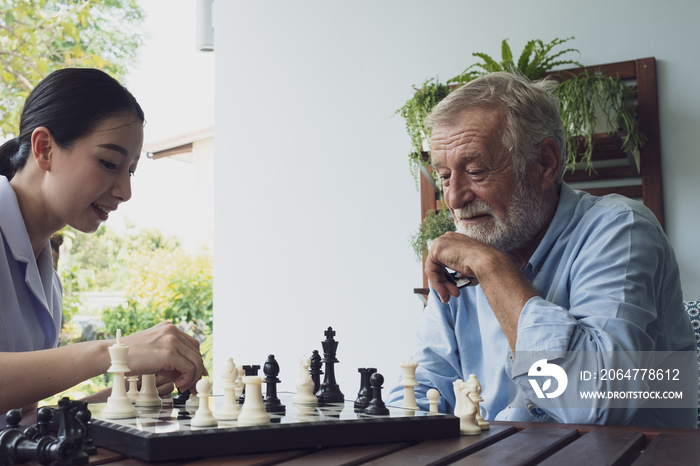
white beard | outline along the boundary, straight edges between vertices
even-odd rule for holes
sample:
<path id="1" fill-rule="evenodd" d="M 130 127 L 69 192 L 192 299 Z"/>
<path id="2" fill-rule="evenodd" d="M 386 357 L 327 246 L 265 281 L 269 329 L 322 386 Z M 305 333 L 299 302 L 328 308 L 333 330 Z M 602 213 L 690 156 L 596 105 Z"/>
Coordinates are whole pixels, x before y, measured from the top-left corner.
<path id="1" fill-rule="evenodd" d="M 454 210 L 456 228 L 458 232 L 478 241 L 485 243 L 505 252 L 511 251 L 520 247 L 539 233 L 547 221 L 548 205 L 542 193 L 535 190 L 530 181 L 519 183 L 504 219 L 499 218 L 492 207 L 484 201 L 477 199 L 464 208 Z M 493 221 L 475 225 L 465 225 L 458 219 L 483 214 L 490 216 Z"/>

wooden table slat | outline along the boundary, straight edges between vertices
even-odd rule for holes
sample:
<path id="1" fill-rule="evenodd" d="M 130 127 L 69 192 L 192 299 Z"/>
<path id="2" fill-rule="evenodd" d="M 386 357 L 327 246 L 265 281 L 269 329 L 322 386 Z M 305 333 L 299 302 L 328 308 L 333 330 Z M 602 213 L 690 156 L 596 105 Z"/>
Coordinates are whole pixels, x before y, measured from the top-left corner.
<path id="1" fill-rule="evenodd" d="M 633 466 L 655 466 L 659 465 L 670 466 L 679 466 L 700 465 L 700 443 L 698 435 L 681 433 L 675 434 L 663 433 L 659 433 L 642 452 L 637 460 L 633 463 Z"/>
<path id="2" fill-rule="evenodd" d="M 278 463 L 287 466 L 295 465 L 312 466 L 347 466 L 363 464 L 376 458 L 387 455 L 412 445 L 406 442 L 398 443 L 343 447 L 330 447 L 286 462 Z"/>
<path id="3" fill-rule="evenodd" d="M 592 431 L 582 435 L 577 440 L 566 446 L 542 462 L 538 466 L 559 466 L 563 464 L 570 466 L 588 466 L 593 464 L 603 466 L 616 466 L 629 465 L 640 453 L 644 446 L 644 435 L 640 432 L 616 431 Z"/>
<path id="4" fill-rule="evenodd" d="M 454 438 L 441 439 L 424 441 L 388 456 L 382 457 L 367 464 L 373 466 L 389 466 L 399 464 L 403 466 L 436 466 L 448 464 L 475 452 L 516 433 L 517 429 L 513 427 L 499 426 L 494 426 L 477 436 L 462 436 Z"/>
<path id="5" fill-rule="evenodd" d="M 545 427 L 541 428 L 527 428 L 498 442 L 454 463 L 456 465 L 506 465 L 513 466 L 520 465 L 524 466 L 536 464 L 578 438 L 580 434 L 575 430 L 566 430 Z"/>
<path id="6" fill-rule="evenodd" d="M 234 456 L 218 457 L 208 458 L 192 462 L 188 462 L 186 466 L 262 466 L 275 465 L 285 461 L 289 461 L 304 456 L 310 452 L 307 450 L 287 450 L 285 451 L 269 452 L 265 453 L 243 454 Z"/>

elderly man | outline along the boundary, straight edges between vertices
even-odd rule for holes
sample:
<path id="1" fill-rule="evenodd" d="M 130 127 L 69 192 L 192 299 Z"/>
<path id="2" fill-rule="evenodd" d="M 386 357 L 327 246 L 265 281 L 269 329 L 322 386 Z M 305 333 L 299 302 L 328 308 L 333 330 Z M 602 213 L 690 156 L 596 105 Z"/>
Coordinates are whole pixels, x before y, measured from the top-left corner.
<path id="1" fill-rule="evenodd" d="M 427 388 L 439 389 L 441 411 L 452 412 L 456 403 L 451 383 L 475 373 L 483 388 L 481 408 L 486 419 L 525 421 L 623 424 L 695 427 L 697 411 L 687 406 L 643 408 L 633 400 L 581 400 L 576 386 L 584 374 L 609 391 L 623 384 L 628 397 L 641 398 L 650 381 L 642 379 L 641 370 L 658 361 L 651 355 L 680 353 L 690 355 L 670 364 L 697 390 L 698 375 L 694 360 L 695 337 L 683 308 L 679 274 L 674 254 L 658 221 L 641 203 L 616 195 L 597 197 L 574 190 L 561 181 L 565 157 L 565 141 L 552 81 L 532 82 L 510 73 L 490 73 L 454 91 L 435 108 L 427 122 L 432 127 L 431 162 L 443 185 L 444 198 L 458 228 L 433 242 L 425 266 L 432 288 L 418 333 L 417 351 L 412 358 L 419 363 L 416 377 L 420 385 L 416 390 L 419 405 L 424 408 Z M 545 393 L 555 382 L 535 381 L 538 370 L 556 363 L 568 377 L 569 391 L 561 397 L 567 383 L 557 378 L 560 391 Z M 606 370 L 639 369 L 635 380 L 609 381 Z M 445 272 L 447 267 L 472 280 L 472 287 L 458 288 Z M 400 399 L 404 390 L 397 386 L 388 397 L 393 403 Z"/>

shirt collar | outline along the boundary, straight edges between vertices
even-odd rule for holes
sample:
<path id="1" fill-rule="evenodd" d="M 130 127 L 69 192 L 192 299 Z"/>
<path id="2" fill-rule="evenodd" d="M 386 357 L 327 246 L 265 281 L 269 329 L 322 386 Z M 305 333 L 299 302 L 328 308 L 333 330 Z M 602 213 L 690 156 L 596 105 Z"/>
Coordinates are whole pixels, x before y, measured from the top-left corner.
<path id="1" fill-rule="evenodd" d="M 3 201 L 0 205 L 0 227 L 15 260 L 27 263 L 32 261 L 33 253 L 25 223 L 20 211 L 18 201 L 16 195 L 7 178 L 0 175 L 0 197 Z"/>
<path id="2" fill-rule="evenodd" d="M 36 263 L 37 267 L 26 267 L 25 281 L 34 294 L 44 307 L 48 309 L 47 294 L 48 287 L 52 282 L 53 271 L 51 246 L 49 241 L 44 246 L 36 260 L 34 254 L 24 220 L 21 213 L 15 192 L 6 177 L 0 176 L 0 218 L 0 228 L 12 255 L 16 261 L 27 264 Z"/>

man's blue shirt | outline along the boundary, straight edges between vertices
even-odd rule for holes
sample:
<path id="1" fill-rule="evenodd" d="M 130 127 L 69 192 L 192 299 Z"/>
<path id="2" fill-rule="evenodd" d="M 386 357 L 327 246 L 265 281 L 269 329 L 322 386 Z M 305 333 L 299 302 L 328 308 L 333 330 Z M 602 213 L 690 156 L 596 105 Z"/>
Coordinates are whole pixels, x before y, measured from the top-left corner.
<path id="1" fill-rule="evenodd" d="M 460 296 L 443 305 L 432 289 L 417 334 L 417 349 L 412 359 L 418 363 L 416 395 L 419 406 L 427 410 L 426 391 L 432 387 L 441 392 L 440 411 L 453 412 L 455 402 L 452 383 L 475 373 L 483 388 L 481 408 L 485 419 L 694 427 L 698 413 L 690 409 L 610 409 L 611 404 L 603 400 L 593 409 L 540 410 L 527 374 L 536 353 L 545 352 L 559 354 L 575 351 L 598 353 L 598 370 L 612 364 L 607 355 L 623 352 L 695 351 L 695 336 L 683 307 L 678 266 L 665 234 L 653 214 L 642 203 L 617 195 L 598 197 L 574 190 L 562 182 L 556 213 L 544 237 L 523 271 L 540 293 L 525 304 L 518 322 L 516 350 L 514 356 L 480 285 L 463 288 Z M 403 387 L 397 385 L 387 398 L 390 403 L 402 399 Z M 683 372 L 694 374 L 697 388 L 697 365 Z"/>

